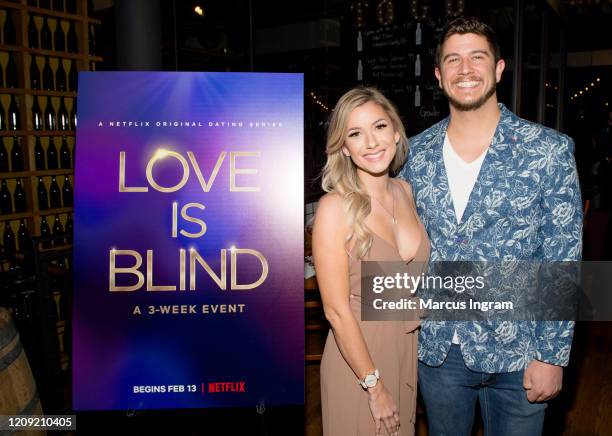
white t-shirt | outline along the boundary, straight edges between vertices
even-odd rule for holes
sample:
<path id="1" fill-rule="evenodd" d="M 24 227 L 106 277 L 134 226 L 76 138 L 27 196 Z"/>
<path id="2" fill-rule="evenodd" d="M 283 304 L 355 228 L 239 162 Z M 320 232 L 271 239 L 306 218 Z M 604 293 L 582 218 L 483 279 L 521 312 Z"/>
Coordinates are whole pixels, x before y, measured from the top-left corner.
<path id="1" fill-rule="evenodd" d="M 477 179 L 488 149 L 483 152 L 480 156 L 470 163 L 465 162 L 455 151 L 452 147 L 447 134 L 445 136 L 443 147 L 443 156 L 448 182 L 450 192 L 456 216 L 457 222 L 461 222 L 462 217 L 468 203 L 469 197 Z M 455 330 L 452 341 L 455 344 L 459 344 L 459 338 Z"/>
<path id="2" fill-rule="evenodd" d="M 468 202 L 470 194 L 474 186 L 486 155 L 488 149 L 483 152 L 480 156 L 470 163 L 465 162 L 455 151 L 452 147 L 449 140 L 448 135 L 446 135 L 444 140 L 443 151 L 443 157 L 450 191 L 454 207 L 457 223 L 461 222 L 462 217 Z"/>

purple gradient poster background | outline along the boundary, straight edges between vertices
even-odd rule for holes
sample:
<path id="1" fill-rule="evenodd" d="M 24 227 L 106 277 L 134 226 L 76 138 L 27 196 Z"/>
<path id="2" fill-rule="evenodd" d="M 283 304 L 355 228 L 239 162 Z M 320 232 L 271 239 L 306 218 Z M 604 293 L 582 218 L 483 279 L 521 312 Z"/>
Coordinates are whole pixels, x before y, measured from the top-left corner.
<path id="1" fill-rule="evenodd" d="M 186 408 L 302 404 L 304 399 L 303 262 L 303 76 L 296 74 L 107 72 L 79 74 L 78 115 L 75 186 L 73 334 L 73 402 L 75 410 Z M 252 289 L 232 289 L 232 273 L 238 286 L 251 284 L 263 277 L 268 266 L 264 282 Z M 120 192 L 122 173 L 124 192 Z"/>

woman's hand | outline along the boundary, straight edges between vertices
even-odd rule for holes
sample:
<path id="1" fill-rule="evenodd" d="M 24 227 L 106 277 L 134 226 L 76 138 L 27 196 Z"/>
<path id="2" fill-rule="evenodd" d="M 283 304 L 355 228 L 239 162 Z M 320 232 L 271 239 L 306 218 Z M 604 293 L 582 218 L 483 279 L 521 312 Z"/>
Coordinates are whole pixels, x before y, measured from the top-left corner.
<path id="1" fill-rule="evenodd" d="M 399 412 L 395 403 L 390 393 L 384 386 L 381 379 L 379 380 L 375 387 L 368 389 L 368 400 L 371 412 L 375 421 L 376 429 L 376 436 L 381 435 L 382 426 L 384 425 L 389 435 L 394 436 L 399 435 L 399 429 L 400 423 L 399 416 Z"/>

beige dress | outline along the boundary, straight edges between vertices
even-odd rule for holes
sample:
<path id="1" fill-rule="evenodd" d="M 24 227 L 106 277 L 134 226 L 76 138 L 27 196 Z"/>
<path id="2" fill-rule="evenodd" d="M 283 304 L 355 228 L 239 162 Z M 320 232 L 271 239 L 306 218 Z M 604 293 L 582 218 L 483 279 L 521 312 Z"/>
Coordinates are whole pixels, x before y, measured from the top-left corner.
<path id="1" fill-rule="evenodd" d="M 400 419 L 400 435 L 404 436 L 413 435 L 416 411 L 417 385 L 417 357 L 418 321 L 361 321 L 360 260 L 350 256 L 349 265 L 349 281 L 352 310 L 359 324 L 374 364 L 379 371 L 385 386 L 392 396 L 399 409 Z M 325 436 L 375 436 L 375 424 L 369 407 L 367 394 L 358 383 L 355 375 L 340 353 L 331 329 L 327 338 L 320 369 L 323 430 Z M 402 261 L 396 248 L 374 233 L 372 246 L 364 260 L 389 261 Z M 419 223 L 421 234 L 419 246 L 414 262 L 426 262 L 429 258 L 430 244 L 423 225 Z M 383 424 L 382 435 L 386 434 Z"/>

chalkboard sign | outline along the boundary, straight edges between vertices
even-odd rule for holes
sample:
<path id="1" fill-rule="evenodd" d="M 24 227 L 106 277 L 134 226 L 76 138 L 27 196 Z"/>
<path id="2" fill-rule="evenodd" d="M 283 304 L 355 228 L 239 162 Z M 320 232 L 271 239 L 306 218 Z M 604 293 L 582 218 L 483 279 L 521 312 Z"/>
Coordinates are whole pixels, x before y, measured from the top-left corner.
<path id="1" fill-rule="evenodd" d="M 355 62 L 355 79 L 358 84 L 375 86 L 396 104 L 409 135 L 417 133 L 438 121 L 448 113 L 448 104 L 439 86 L 434 74 L 436 44 L 442 25 L 441 21 L 418 22 L 410 19 L 385 26 L 375 25 L 354 30 L 354 39 L 358 40 Z"/>

